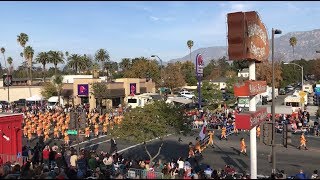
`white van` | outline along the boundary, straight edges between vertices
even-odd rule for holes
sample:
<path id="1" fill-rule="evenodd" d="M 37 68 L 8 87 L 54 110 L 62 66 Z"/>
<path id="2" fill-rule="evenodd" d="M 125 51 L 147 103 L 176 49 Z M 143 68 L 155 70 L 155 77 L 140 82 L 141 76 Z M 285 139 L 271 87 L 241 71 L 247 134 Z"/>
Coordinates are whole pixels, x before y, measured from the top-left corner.
<path id="1" fill-rule="evenodd" d="M 58 96 L 53 96 L 48 99 L 48 103 L 47 104 L 50 109 L 54 109 L 54 107 L 58 105 L 59 102 L 58 101 L 59 97 L 58 99 Z M 64 104 L 63 100 L 60 96 L 60 105 L 63 106 Z"/>
<path id="2" fill-rule="evenodd" d="M 191 99 L 195 96 L 192 92 L 186 91 L 180 91 L 179 94 L 184 97 Z"/>
<path id="3" fill-rule="evenodd" d="M 305 84 L 307 85 L 303 85 L 302 90 L 309 93 L 309 94 L 313 93 L 313 86 L 309 84 Z"/>

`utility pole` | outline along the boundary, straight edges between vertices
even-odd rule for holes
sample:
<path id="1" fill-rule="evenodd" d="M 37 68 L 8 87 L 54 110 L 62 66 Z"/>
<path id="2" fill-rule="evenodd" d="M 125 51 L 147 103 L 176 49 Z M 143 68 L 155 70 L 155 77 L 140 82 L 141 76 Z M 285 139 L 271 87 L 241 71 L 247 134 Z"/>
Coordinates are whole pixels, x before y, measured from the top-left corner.
<path id="1" fill-rule="evenodd" d="M 276 160 L 275 143 L 275 133 L 276 135 L 275 128 L 275 102 L 274 104 L 275 98 L 275 85 L 274 68 L 274 35 L 277 34 L 281 34 L 281 30 L 276 29 L 272 28 L 272 104 L 271 108 L 272 118 L 272 140 L 271 151 L 272 157 L 272 173 L 276 173 Z"/>
<path id="2" fill-rule="evenodd" d="M 250 165 L 251 179 L 257 179 L 257 147 L 256 130 L 256 126 L 250 130 Z M 255 61 L 250 61 L 249 68 L 249 80 L 256 80 L 255 65 Z M 255 112 L 256 110 L 256 101 L 255 96 L 250 96 L 249 103 L 249 111 Z"/>

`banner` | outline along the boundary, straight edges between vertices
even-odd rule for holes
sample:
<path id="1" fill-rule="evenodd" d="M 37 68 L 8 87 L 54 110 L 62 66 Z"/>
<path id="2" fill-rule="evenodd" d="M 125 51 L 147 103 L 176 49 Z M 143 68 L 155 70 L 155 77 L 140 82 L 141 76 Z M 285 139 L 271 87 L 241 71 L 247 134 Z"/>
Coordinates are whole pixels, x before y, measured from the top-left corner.
<path id="1" fill-rule="evenodd" d="M 199 54 L 197 54 L 196 59 L 196 75 L 199 76 L 203 76 L 204 61 L 202 56 L 199 52 Z"/>
<path id="2" fill-rule="evenodd" d="M 89 88 L 88 84 L 78 84 L 78 96 L 88 96 L 89 94 Z"/>
<path id="3" fill-rule="evenodd" d="M 133 96 L 136 94 L 136 83 L 130 83 L 130 88 L 129 86 L 130 91 L 130 95 Z"/>

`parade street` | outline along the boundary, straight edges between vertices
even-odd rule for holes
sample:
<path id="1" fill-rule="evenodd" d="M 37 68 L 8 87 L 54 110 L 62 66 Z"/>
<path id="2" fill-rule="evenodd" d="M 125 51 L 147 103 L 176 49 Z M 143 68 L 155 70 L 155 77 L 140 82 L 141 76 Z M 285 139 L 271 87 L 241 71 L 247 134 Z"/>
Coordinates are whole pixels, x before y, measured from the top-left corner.
<path id="1" fill-rule="evenodd" d="M 218 137 L 220 135 L 220 131 L 216 129 L 214 140 L 215 148 L 208 147 L 204 150 L 203 155 L 199 162 L 203 164 L 208 164 L 215 168 L 221 168 L 228 164 L 233 166 L 241 172 L 249 172 L 250 168 L 250 154 L 249 133 L 242 132 L 237 136 L 234 135 L 228 136 L 228 141 L 224 140 L 220 141 Z M 292 135 L 292 143 L 293 145 L 286 148 L 280 145 L 276 148 L 277 170 L 283 170 L 291 175 L 296 174 L 301 169 L 302 169 L 309 174 L 318 167 L 320 147 L 319 143 L 320 139 L 319 137 L 311 137 L 307 136 L 307 145 L 310 150 L 299 150 L 295 147 L 299 145 L 299 135 Z M 180 157 L 186 158 L 188 155 L 188 143 L 191 142 L 195 143 L 195 138 L 198 137 L 198 131 L 194 131 L 194 135 L 183 136 L 171 135 L 165 138 L 163 147 L 159 157 L 160 158 L 168 160 L 172 159 L 176 159 Z M 123 141 L 117 140 L 118 151 L 128 158 L 144 159 L 148 157 L 142 145 L 131 147 L 136 144 Z M 257 149 L 258 147 L 258 174 L 265 175 L 269 175 L 271 172 L 271 163 L 268 162 L 268 156 L 271 151 L 271 147 L 267 146 L 262 143 L 260 143 L 258 138 Z M 110 147 L 110 136 L 103 136 L 99 138 L 94 138 L 90 141 L 86 141 L 79 144 L 79 148 L 89 148 L 98 151 L 109 151 Z M 240 138 L 244 136 L 246 143 L 248 156 L 238 155 L 240 144 Z M 148 143 L 148 148 L 153 156 L 157 151 L 160 144 L 160 140 L 156 140 Z M 277 143 L 281 144 L 281 134 L 277 134 Z M 60 140 L 53 140 L 50 144 L 54 142 L 58 144 L 64 143 Z M 72 146 L 76 148 L 76 142 L 72 142 Z M 178 137 L 181 137 L 182 142 L 178 142 Z"/>

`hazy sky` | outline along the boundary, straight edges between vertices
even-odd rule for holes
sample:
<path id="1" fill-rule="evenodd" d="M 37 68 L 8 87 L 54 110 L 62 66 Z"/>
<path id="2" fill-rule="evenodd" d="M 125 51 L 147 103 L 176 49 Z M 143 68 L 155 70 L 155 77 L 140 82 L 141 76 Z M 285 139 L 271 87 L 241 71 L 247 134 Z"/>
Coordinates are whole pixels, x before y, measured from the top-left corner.
<path id="1" fill-rule="evenodd" d="M 212 46 L 226 46 L 226 14 L 230 12 L 256 10 L 270 33 L 272 27 L 281 29 L 283 34 L 294 31 L 306 31 L 319 28 L 320 10 L 320 2 L 239 2 L 226 1 L 220 2 L 142 2 L 87 2 L 0 2 L 0 15 L 1 19 L 0 32 L 0 46 L 6 48 L 6 57 L 11 56 L 14 60 L 15 67 L 21 64 L 22 59 L 19 55 L 22 49 L 16 41 L 17 35 L 23 32 L 29 35 L 29 41 L 27 45 L 31 45 L 34 49 L 36 54 L 42 51 L 54 50 L 69 51 L 69 53 L 94 54 L 97 49 L 102 48 L 109 50 L 111 60 L 119 62 L 123 58 L 131 58 L 143 56 L 148 57 L 152 54 L 156 54 L 165 61 L 186 56 L 189 51 L 186 44 L 187 40 L 191 39 L 195 42 L 193 49 Z"/>

